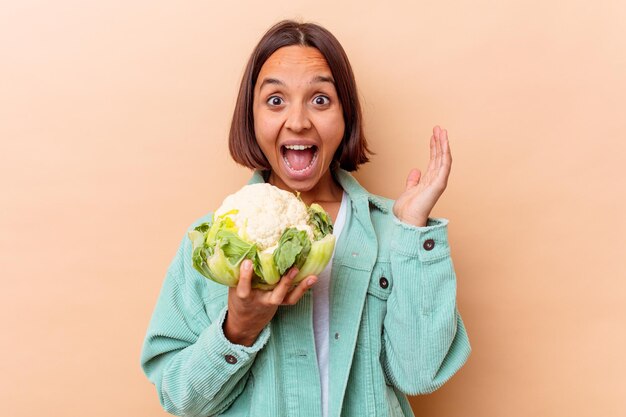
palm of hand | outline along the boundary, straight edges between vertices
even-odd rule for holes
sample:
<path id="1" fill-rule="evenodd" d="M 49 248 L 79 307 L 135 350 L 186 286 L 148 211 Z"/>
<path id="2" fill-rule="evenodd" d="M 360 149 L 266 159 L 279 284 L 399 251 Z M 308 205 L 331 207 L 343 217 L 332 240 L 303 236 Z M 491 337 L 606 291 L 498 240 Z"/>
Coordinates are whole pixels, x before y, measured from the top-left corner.
<path id="1" fill-rule="evenodd" d="M 430 141 L 430 160 L 426 171 L 423 175 L 418 169 L 412 169 L 407 178 L 405 190 L 396 201 L 393 207 L 393 211 L 396 217 L 402 221 L 417 226 L 426 226 L 428 218 L 432 209 L 446 188 L 452 161 L 447 135 L 447 131 L 435 126 Z"/>

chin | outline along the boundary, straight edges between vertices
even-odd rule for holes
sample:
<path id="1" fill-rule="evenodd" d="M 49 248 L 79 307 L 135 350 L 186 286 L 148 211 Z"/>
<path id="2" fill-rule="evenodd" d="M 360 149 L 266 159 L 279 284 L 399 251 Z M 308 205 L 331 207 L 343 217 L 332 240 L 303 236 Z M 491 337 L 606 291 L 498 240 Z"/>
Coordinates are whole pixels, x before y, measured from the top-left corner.
<path id="1" fill-rule="evenodd" d="M 281 178 L 282 181 L 290 188 L 295 191 L 302 192 L 307 192 L 314 188 L 318 184 L 319 180 L 318 178 L 295 179 L 287 178 Z"/>

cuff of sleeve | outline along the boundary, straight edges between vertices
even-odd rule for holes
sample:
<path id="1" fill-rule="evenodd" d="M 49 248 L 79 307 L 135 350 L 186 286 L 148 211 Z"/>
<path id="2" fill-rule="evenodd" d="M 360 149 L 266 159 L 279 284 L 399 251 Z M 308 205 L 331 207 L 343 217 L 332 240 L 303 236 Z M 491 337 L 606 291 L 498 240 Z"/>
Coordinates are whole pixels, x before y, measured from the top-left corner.
<path id="1" fill-rule="evenodd" d="M 270 334 L 270 323 L 264 328 L 253 345 L 249 347 L 232 343 L 232 342 L 227 339 L 223 331 L 223 327 L 226 317 L 227 307 L 224 308 L 218 317 L 215 321 L 214 332 L 215 330 L 216 336 L 209 339 L 213 342 L 208 345 L 205 345 L 207 352 L 212 354 L 217 351 L 226 355 L 231 354 L 239 361 L 240 360 L 245 361 L 265 346 Z M 204 334 L 200 337 L 200 338 L 204 338 Z"/>
<path id="2" fill-rule="evenodd" d="M 392 249 L 397 252 L 404 255 L 414 257 L 418 257 L 420 261 L 426 262 L 442 258 L 448 257 L 450 253 L 447 228 L 448 220 L 441 218 L 429 218 L 427 222 L 427 226 L 419 227 L 405 223 L 394 216 L 393 219 L 396 227 L 392 235 Z"/>
<path id="3" fill-rule="evenodd" d="M 200 348 L 195 353 L 196 359 L 192 362 L 199 365 L 191 372 L 197 375 L 197 379 L 192 377 L 192 381 L 195 381 L 194 388 L 198 393 L 211 392 L 216 384 L 220 386 L 243 368 L 247 370 L 253 362 L 257 352 L 265 346 L 270 336 L 270 323 L 264 328 L 253 345 L 249 347 L 234 344 L 227 339 L 223 332 L 223 325 L 227 310 L 225 306 L 218 318 L 199 336 L 197 343 Z M 216 381 L 223 381 L 222 383 Z"/>

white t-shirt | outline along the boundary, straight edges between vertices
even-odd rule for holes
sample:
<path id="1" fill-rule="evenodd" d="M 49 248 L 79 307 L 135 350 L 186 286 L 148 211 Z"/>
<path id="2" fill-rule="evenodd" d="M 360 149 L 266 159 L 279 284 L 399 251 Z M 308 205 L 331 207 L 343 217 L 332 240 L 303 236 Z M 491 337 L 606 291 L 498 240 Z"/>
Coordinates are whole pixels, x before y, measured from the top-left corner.
<path id="1" fill-rule="evenodd" d="M 313 323 L 316 352 L 320 374 L 322 409 L 322 417 L 328 416 L 329 362 L 329 293 L 332 262 L 334 255 L 334 250 L 330 261 L 326 267 L 318 276 L 318 282 L 312 287 L 313 295 Z M 333 225 L 333 234 L 335 237 L 335 247 L 347 218 L 347 194 L 343 192 L 341 204 L 335 221 Z"/>

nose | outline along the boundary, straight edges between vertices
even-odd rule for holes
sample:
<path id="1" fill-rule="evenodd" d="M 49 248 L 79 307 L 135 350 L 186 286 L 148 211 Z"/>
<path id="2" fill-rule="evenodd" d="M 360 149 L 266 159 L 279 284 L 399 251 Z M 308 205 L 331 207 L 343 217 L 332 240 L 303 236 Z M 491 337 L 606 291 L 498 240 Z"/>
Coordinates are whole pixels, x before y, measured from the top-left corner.
<path id="1" fill-rule="evenodd" d="M 297 133 L 307 129 L 311 128 L 311 123 L 306 105 L 300 104 L 293 104 L 289 109 L 287 115 L 287 119 L 285 123 L 286 128 Z"/>

